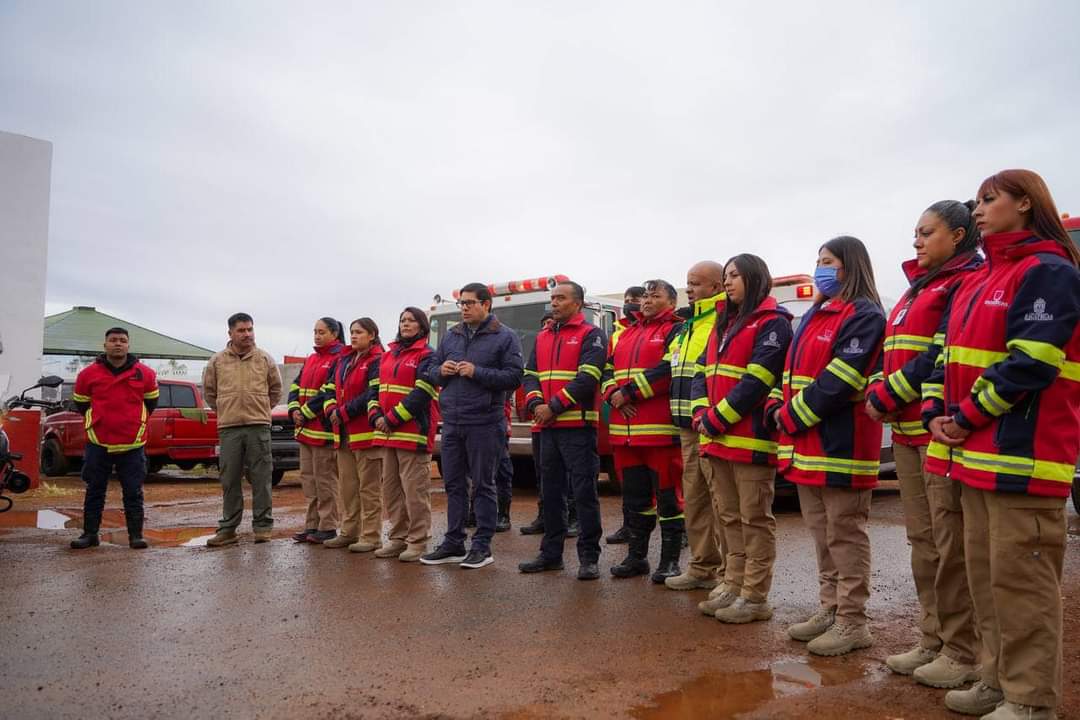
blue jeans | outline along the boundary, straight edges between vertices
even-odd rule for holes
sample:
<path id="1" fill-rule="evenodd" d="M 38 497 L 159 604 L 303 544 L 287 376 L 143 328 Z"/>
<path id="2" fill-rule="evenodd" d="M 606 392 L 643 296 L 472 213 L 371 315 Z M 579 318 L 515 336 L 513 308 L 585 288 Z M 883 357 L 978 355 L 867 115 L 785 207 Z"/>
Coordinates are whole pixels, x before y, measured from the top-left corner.
<path id="1" fill-rule="evenodd" d="M 477 528 L 472 540 L 472 548 L 488 552 L 497 520 L 497 501 L 495 474 L 505 443 L 505 422 L 496 424 L 474 425 L 443 425 L 441 451 L 443 481 L 447 499 L 447 530 L 442 543 L 452 549 L 464 549 L 466 535 L 465 528 L 469 507 L 469 478 L 474 482 L 474 504 Z"/>

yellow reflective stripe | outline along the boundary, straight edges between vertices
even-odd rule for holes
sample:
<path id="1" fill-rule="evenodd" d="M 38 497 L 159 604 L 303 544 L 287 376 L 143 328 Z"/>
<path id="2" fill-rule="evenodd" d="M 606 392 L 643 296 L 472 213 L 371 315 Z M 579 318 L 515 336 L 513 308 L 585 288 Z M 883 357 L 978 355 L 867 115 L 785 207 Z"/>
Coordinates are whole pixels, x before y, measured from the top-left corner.
<path id="1" fill-rule="evenodd" d="M 395 432 L 388 434 L 379 432 L 375 433 L 375 439 L 394 441 L 404 441 L 419 444 L 425 444 L 429 441 L 426 436 L 414 433 L 404 432 Z"/>
<path id="2" fill-rule="evenodd" d="M 367 408 L 369 411 L 377 407 L 379 407 L 379 403 L 377 399 L 372 399 L 368 401 Z"/>
<path id="3" fill-rule="evenodd" d="M 1012 339 L 1005 344 L 1011 350 L 1019 350 L 1034 359 L 1057 368 L 1061 368 L 1065 362 L 1065 352 L 1051 343 L 1025 339 Z"/>
<path id="4" fill-rule="evenodd" d="M 307 405 L 303 405 L 300 409 L 303 416 L 310 420 L 311 419 L 315 419 L 316 415 Z"/>
<path id="5" fill-rule="evenodd" d="M 388 393 L 394 393 L 398 394 L 407 395 L 414 389 L 412 387 L 392 384 L 384 384 L 380 389 Z"/>
<path id="6" fill-rule="evenodd" d="M 832 472 L 855 475 L 868 475 L 877 476 L 881 463 L 877 460 L 868 461 L 805 455 L 794 452 L 794 446 L 783 445 L 778 447 L 778 458 L 786 460 L 790 460 L 796 468 L 809 471 Z"/>
<path id="7" fill-rule="evenodd" d="M 300 409 L 300 404 L 296 401 L 290 401 L 287 406 L 287 408 L 291 413 L 291 411 Z"/>
<path id="8" fill-rule="evenodd" d="M 413 419 L 412 413 L 405 407 L 403 403 L 399 402 L 393 409 L 393 412 L 398 415 L 403 422 L 407 422 Z"/>
<path id="9" fill-rule="evenodd" d="M 972 393 L 976 395 L 976 399 L 979 405 L 989 414 L 996 417 L 1009 412 L 1015 404 L 1006 401 L 998 394 L 991 382 L 984 377 L 979 377 L 974 384 L 972 388 Z"/>
<path id="10" fill-rule="evenodd" d="M 633 381 L 639 390 L 643 398 L 648 399 L 653 397 L 655 393 L 643 372 L 636 372 L 633 377 Z"/>
<path id="11" fill-rule="evenodd" d="M 336 437 L 334 433 L 315 430 L 308 428 L 301 428 L 296 434 L 298 436 L 302 436 L 320 440 L 334 440 Z"/>
<path id="12" fill-rule="evenodd" d="M 300 388 L 298 391 L 300 398 L 308 397 L 307 398 L 313 397 L 319 393 L 319 389 L 311 388 Z"/>
<path id="13" fill-rule="evenodd" d="M 733 409 L 726 398 L 724 398 L 715 406 L 716 412 L 722 416 L 725 421 L 732 425 L 738 423 L 743 417 Z"/>
<path id="14" fill-rule="evenodd" d="M 862 390 L 866 384 L 866 379 L 855 369 L 840 358 L 835 358 L 825 367 L 829 372 L 858 391 Z"/>
<path id="15" fill-rule="evenodd" d="M 890 423 L 894 433 L 906 436 L 915 436 L 922 435 L 927 433 L 921 422 L 917 421 L 903 421 Z"/>
<path id="16" fill-rule="evenodd" d="M 774 374 L 762 365 L 755 363 L 751 363 L 746 367 L 747 372 L 759 380 L 768 387 L 771 387 L 775 384 L 776 378 Z"/>
<path id="17" fill-rule="evenodd" d="M 986 368 L 1008 357 L 1008 352 L 992 351 L 953 345 L 947 345 L 944 350 L 944 362 L 961 364 L 981 368 Z"/>
<path id="18" fill-rule="evenodd" d="M 591 364 L 580 364 L 577 369 L 579 373 L 584 372 L 598 380 L 600 380 L 602 373 L 600 368 Z"/>
<path id="19" fill-rule="evenodd" d="M 379 384 L 379 380 L 377 377 L 372 379 L 368 382 L 368 386 L 371 387 L 377 387 Z"/>
<path id="20" fill-rule="evenodd" d="M 679 378 L 692 378 L 697 372 L 702 371 L 703 366 L 696 362 L 688 362 L 688 363 L 677 365 L 672 365 L 672 376 Z"/>
<path id="21" fill-rule="evenodd" d="M 1066 360 L 1063 365 L 1059 377 L 1076 382 L 1080 382 L 1080 363 Z"/>
<path id="22" fill-rule="evenodd" d="M 645 435 L 669 435 L 674 436 L 680 433 L 679 429 L 673 425 L 663 424 L 645 424 L 635 425 L 611 424 L 609 433 L 613 436 L 623 437 Z"/>
<path id="23" fill-rule="evenodd" d="M 609 379 L 602 383 L 601 388 L 601 393 L 606 393 L 608 389 L 613 387 L 618 383 L 613 379 Z"/>
<path id="24" fill-rule="evenodd" d="M 582 420 L 582 414 L 578 411 L 573 411 L 556 416 L 555 422 L 576 422 Z M 597 421 L 599 418 L 599 413 L 596 411 L 586 411 L 584 414 L 584 419 L 588 421 Z"/>
<path id="25" fill-rule="evenodd" d="M 76 393 L 72 393 L 72 399 L 77 402 L 90 402 L 90 396 L 83 395 Z"/>
<path id="26" fill-rule="evenodd" d="M 921 387 L 923 399 L 938 399 L 943 400 L 944 396 L 943 392 L 944 388 L 943 384 L 939 383 L 930 383 L 924 382 Z"/>
<path id="27" fill-rule="evenodd" d="M 433 399 L 437 397 L 437 392 L 433 386 L 427 382 L 418 378 L 415 383 L 416 387 L 422 389 L 433 398 Z"/>
<path id="28" fill-rule="evenodd" d="M 919 393 L 912 387 L 901 371 L 896 371 L 888 376 L 886 381 L 896 394 L 905 402 L 910 402 L 919 397 Z"/>
<path id="29" fill-rule="evenodd" d="M 786 381 L 793 391 L 799 391 L 811 384 L 814 380 L 814 378 L 809 376 L 800 376 L 788 374 Z"/>
<path id="30" fill-rule="evenodd" d="M 792 398 L 790 405 L 794 411 L 799 417 L 803 424 L 809 427 L 817 424 L 821 422 L 820 418 L 816 415 L 806 402 L 801 392 Z"/>
<path id="31" fill-rule="evenodd" d="M 968 450 L 962 447 L 952 449 L 953 460 L 970 469 L 987 472 L 1008 474 L 1056 482 L 1071 484 L 1075 468 L 1073 463 L 1060 463 L 1029 458 Z"/>
<path id="32" fill-rule="evenodd" d="M 568 370 L 552 370 L 548 371 L 540 372 L 535 375 L 541 380 L 556 380 L 558 379 L 571 380 L 578 374 L 574 371 Z"/>
<path id="33" fill-rule="evenodd" d="M 155 399 L 159 398 L 160 394 L 159 389 L 155 389 L 149 392 L 143 394 L 143 399 Z"/>
<path id="34" fill-rule="evenodd" d="M 540 376 L 538 372 L 529 369 L 525 369 L 524 371 L 524 375 L 527 376 L 539 378 Z"/>
<path id="35" fill-rule="evenodd" d="M 570 405 L 574 405 L 577 402 L 573 396 L 567 391 L 565 387 L 560 390 L 560 394 L 563 395 Z"/>
<path id="36" fill-rule="evenodd" d="M 777 387 L 771 390 L 769 394 L 769 399 L 782 400 L 783 398 L 783 392 L 781 388 Z"/>
<path id="37" fill-rule="evenodd" d="M 722 446 L 734 449 L 740 449 L 773 454 L 777 453 L 778 443 L 774 441 L 770 441 L 725 434 L 714 437 L 700 435 L 700 445 L 706 445 L 712 443 L 718 444 Z"/>
<path id="38" fill-rule="evenodd" d="M 375 432 L 366 432 L 362 433 L 353 433 L 349 434 L 348 439 L 349 443 L 356 442 L 361 442 L 373 440 L 375 436 Z"/>
<path id="39" fill-rule="evenodd" d="M 934 339 L 928 336 L 908 335 L 895 335 L 885 339 L 884 346 L 884 351 L 901 350 L 908 350 L 916 352 L 923 352 L 929 349 Z"/>
<path id="40" fill-rule="evenodd" d="M 696 412 L 698 409 L 707 408 L 709 407 L 709 403 L 707 398 L 701 397 L 693 400 L 690 404 L 691 412 Z"/>
<path id="41" fill-rule="evenodd" d="M 535 398 L 543 400 L 543 394 L 539 391 L 533 390 L 526 393 L 526 399 L 530 399 Z"/>

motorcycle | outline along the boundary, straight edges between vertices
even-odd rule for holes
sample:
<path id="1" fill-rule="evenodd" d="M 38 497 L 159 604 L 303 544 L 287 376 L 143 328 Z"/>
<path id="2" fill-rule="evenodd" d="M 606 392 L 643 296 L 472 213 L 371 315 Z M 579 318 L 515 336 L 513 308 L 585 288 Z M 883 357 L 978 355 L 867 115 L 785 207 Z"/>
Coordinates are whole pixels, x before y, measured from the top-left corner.
<path id="1" fill-rule="evenodd" d="M 11 452 L 10 440 L 6 432 L 0 426 L 0 513 L 10 510 L 14 503 L 13 499 L 5 495 L 5 490 L 18 495 L 25 492 L 31 487 L 31 478 L 17 469 L 16 462 L 22 459 L 22 454 Z M 4 404 L 5 412 L 12 409 L 39 407 L 47 409 L 56 409 L 60 404 L 50 401 L 44 401 L 26 397 L 28 392 L 43 387 L 56 388 L 63 384 L 63 379 L 57 376 L 47 376 L 40 379 L 38 383 L 24 391 L 19 395 L 8 399 Z"/>

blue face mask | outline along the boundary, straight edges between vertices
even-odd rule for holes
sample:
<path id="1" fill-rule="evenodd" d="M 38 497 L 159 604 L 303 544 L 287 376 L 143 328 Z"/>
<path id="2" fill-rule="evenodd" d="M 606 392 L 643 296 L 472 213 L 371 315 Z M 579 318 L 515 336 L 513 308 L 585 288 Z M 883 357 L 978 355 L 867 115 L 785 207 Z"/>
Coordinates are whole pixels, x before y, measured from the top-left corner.
<path id="1" fill-rule="evenodd" d="M 827 297 L 832 298 L 839 294 L 841 289 L 841 284 L 837 278 L 838 270 L 835 266 L 823 266 L 816 268 L 814 275 L 814 281 L 815 285 L 820 292 Z"/>

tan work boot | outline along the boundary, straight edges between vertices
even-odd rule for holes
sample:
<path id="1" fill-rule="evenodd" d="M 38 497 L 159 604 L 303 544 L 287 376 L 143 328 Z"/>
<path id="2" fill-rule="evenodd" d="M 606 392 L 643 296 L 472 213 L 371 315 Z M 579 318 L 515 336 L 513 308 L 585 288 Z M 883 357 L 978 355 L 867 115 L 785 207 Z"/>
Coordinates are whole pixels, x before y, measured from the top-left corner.
<path id="1" fill-rule="evenodd" d="M 351 552 L 360 553 L 364 553 L 374 551 L 379 549 L 382 547 L 381 542 L 369 542 L 360 540 L 348 546 L 348 550 Z"/>
<path id="2" fill-rule="evenodd" d="M 738 599 L 738 595 L 728 591 L 723 591 L 710 597 L 710 599 L 698 603 L 699 610 L 705 615 L 714 616 L 718 610 L 729 607 Z"/>
<path id="3" fill-rule="evenodd" d="M 843 655 L 854 650 L 870 647 L 873 643 L 873 639 L 866 624 L 856 624 L 842 621 L 836 622 L 826 631 L 809 642 L 807 646 L 808 651 L 816 655 L 829 656 Z"/>
<path id="4" fill-rule="evenodd" d="M 238 543 L 238 537 L 234 529 L 223 529 L 217 531 L 215 535 L 206 541 L 207 547 L 218 547 Z"/>
<path id="5" fill-rule="evenodd" d="M 272 539 L 272 530 L 268 529 L 253 529 L 254 541 L 256 544 L 268 542 Z"/>
<path id="6" fill-rule="evenodd" d="M 982 720 L 1056 720 L 1057 716 L 1053 708 L 1023 705 L 1004 700 L 993 712 L 983 716 Z"/>
<path id="7" fill-rule="evenodd" d="M 665 579 L 664 584 L 668 589 L 682 591 L 700 589 L 712 589 L 718 586 L 718 581 L 715 577 L 709 578 L 704 578 L 693 574 L 688 570 L 680 574 Z"/>
<path id="8" fill-rule="evenodd" d="M 720 622 L 735 624 L 742 624 L 752 622 L 769 620 L 773 614 L 773 609 L 767 602 L 755 603 L 750 602 L 745 598 L 739 596 L 731 605 L 717 610 L 714 615 Z"/>
<path id="9" fill-rule="evenodd" d="M 426 544 L 422 544 L 418 545 L 411 545 L 406 548 L 406 550 L 398 555 L 398 560 L 402 562 L 417 562 L 423 555 L 427 553 L 428 549 Z"/>
<path id="10" fill-rule="evenodd" d="M 993 712 L 998 705 L 1004 701 L 1004 695 L 1000 689 L 991 687 L 980 681 L 975 682 L 968 690 L 952 690 L 945 694 L 944 702 L 947 708 L 958 713 L 981 716 Z"/>
<path id="11" fill-rule="evenodd" d="M 788 629 L 789 637 L 798 641 L 807 642 L 812 640 L 828 630 L 835 623 L 835 609 L 821 608 L 806 621 L 792 625 Z"/>
<path id="12" fill-rule="evenodd" d="M 390 542 L 374 552 L 374 556 L 378 558 L 396 558 L 405 551 L 407 546 L 405 542 L 398 540 L 391 540 Z"/>
<path id="13" fill-rule="evenodd" d="M 327 540 L 322 543 L 323 547 L 335 549 L 346 547 L 356 542 L 358 538 L 348 536 L 338 535 L 333 538 Z"/>
<path id="14" fill-rule="evenodd" d="M 938 656 L 938 652 L 925 648 L 920 645 L 907 652 L 888 656 L 885 662 L 889 669 L 898 674 L 905 675 L 911 675 L 918 668 L 934 661 Z"/>
<path id="15" fill-rule="evenodd" d="M 978 666 L 961 663 L 942 653 L 932 662 L 916 669 L 913 673 L 914 679 L 921 684 L 936 688 L 954 688 L 979 679 L 980 675 L 980 670 Z"/>

